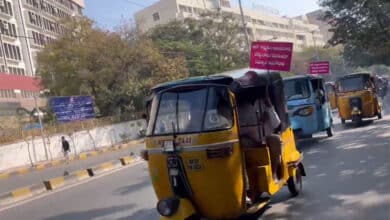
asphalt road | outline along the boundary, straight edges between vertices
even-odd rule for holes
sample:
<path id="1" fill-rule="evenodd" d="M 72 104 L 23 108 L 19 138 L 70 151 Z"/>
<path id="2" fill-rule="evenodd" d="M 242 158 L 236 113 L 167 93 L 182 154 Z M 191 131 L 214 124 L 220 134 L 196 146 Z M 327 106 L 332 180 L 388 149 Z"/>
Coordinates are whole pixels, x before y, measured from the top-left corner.
<path id="1" fill-rule="evenodd" d="M 308 176 L 304 180 L 303 194 L 296 198 L 291 198 L 287 190 L 283 190 L 274 197 L 267 209 L 256 218 L 263 219 L 306 219 L 310 220 L 349 219 L 365 219 L 386 220 L 390 218 L 390 117 L 388 116 L 379 121 L 368 122 L 362 127 L 356 128 L 349 126 L 336 125 L 336 135 L 331 138 L 325 138 L 325 134 L 321 134 L 313 139 L 300 141 L 299 147 L 305 154 L 304 162 Z M 155 209 L 156 200 L 149 180 L 145 162 L 139 164 L 61 191 L 49 195 L 6 210 L 0 211 L 0 220 L 28 219 L 33 220 L 40 220 L 91 219 L 95 220 L 112 219 L 159 219 Z"/>
<path id="2" fill-rule="evenodd" d="M 117 159 L 123 156 L 128 156 L 132 152 L 138 154 L 140 150 L 144 145 L 143 144 L 139 144 L 132 147 L 123 149 L 116 151 L 110 152 L 92 157 L 82 160 L 75 160 L 68 164 L 65 164 L 53 167 L 38 171 L 34 171 L 29 173 L 18 176 L 13 176 L 6 179 L 0 181 L 0 194 L 5 193 L 17 188 L 35 184 L 41 182 L 46 179 L 60 176 L 67 172 L 69 173 L 81 169 L 85 169 L 97 165 L 97 164 Z"/>

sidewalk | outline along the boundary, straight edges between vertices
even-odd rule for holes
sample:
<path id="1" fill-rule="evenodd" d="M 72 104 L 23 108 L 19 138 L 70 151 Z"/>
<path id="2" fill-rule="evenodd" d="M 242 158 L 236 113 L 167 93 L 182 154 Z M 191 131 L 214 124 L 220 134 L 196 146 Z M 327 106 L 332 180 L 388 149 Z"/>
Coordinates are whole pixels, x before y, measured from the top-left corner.
<path id="1" fill-rule="evenodd" d="M 74 156 L 68 165 L 64 159 L 41 163 L 33 167 L 23 167 L 5 172 L 5 173 L 0 174 L 0 194 L 25 186 L 34 184 L 38 182 L 55 177 L 62 176 L 65 174 L 70 173 L 77 170 L 89 168 L 101 163 L 117 159 L 124 156 L 129 156 L 131 153 L 138 154 L 140 150 L 144 147 L 144 144 L 139 141 L 134 141 L 121 145 L 115 146 L 112 148 L 105 148 L 100 150 L 80 153 L 76 159 Z"/>

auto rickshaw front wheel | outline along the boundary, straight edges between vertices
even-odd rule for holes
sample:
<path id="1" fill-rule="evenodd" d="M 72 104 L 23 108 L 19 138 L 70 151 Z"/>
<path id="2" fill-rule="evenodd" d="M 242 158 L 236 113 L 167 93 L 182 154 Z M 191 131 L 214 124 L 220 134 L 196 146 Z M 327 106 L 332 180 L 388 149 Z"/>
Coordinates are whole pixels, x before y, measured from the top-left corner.
<path id="1" fill-rule="evenodd" d="M 287 182 L 288 189 L 292 196 L 295 197 L 299 195 L 302 190 L 302 172 L 300 167 L 298 166 L 296 169 L 295 175 L 294 176 L 290 176 Z"/>

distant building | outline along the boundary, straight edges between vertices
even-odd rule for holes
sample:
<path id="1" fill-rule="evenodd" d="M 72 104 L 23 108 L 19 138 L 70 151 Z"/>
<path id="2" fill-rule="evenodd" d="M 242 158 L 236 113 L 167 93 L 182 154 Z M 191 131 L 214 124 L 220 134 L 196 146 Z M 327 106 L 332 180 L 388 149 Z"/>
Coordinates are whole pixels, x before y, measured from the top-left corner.
<path id="1" fill-rule="evenodd" d="M 299 51 L 306 47 L 315 46 L 324 46 L 325 42 L 321 33 L 318 25 L 309 23 L 306 17 L 294 18 L 283 17 L 265 10 L 244 9 L 245 18 L 248 30 L 251 40 L 272 40 L 294 42 L 294 51 Z M 171 21 L 191 17 L 197 19 L 201 13 L 207 11 L 220 11 L 223 13 L 228 13 L 240 19 L 240 9 L 232 6 L 230 0 L 161 0 L 139 11 L 135 15 L 136 22 L 140 30 L 144 32 L 157 25 L 169 23 Z"/>
<path id="2" fill-rule="evenodd" d="M 35 76 L 36 62 L 36 55 L 46 44 L 51 42 L 57 37 L 62 34 L 64 30 L 58 22 L 62 18 L 69 16 L 75 16 L 82 15 L 82 11 L 84 7 L 84 0 L 0 0 L 0 81 L 0 102 L 3 106 L 8 102 L 7 106 L 15 106 L 9 103 L 18 103 L 31 109 L 32 97 L 39 93 L 39 87 L 27 83 L 32 83 L 31 76 Z"/>
<path id="3" fill-rule="evenodd" d="M 333 33 L 329 31 L 331 27 L 325 20 L 324 22 L 325 11 L 320 9 L 306 14 L 307 20 L 312 24 L 318 25 L 320 29 L 320 32 L 324 38 L 324 39 L 326 42 L 332 37 Z"/>

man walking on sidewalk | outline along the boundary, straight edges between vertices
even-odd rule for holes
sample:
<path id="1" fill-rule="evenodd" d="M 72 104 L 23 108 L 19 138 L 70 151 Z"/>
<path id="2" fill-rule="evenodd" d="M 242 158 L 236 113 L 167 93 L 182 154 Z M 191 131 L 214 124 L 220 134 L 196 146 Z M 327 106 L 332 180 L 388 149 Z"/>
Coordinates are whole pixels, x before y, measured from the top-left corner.
<path id="1" fill-rule="evenodd" d="M 61 137 L 62 143 L 62 147 L 64 155 L 65 158 L 67 163 L 69 163 L 69 156 L 70 148 L 69 143 L 65 138 L 64 136 Z"/>

